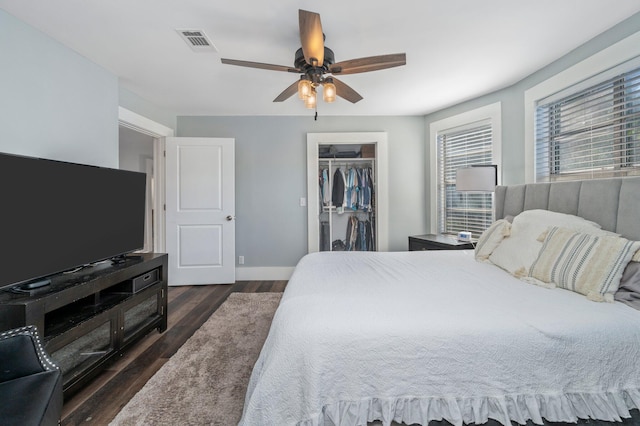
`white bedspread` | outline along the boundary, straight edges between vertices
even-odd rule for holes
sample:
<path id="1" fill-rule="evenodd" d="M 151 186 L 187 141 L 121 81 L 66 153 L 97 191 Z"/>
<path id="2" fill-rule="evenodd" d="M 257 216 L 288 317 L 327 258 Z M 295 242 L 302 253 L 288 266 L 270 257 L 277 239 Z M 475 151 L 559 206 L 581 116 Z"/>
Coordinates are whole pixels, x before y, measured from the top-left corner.
<path id="1" fill-rule="evenodd" d="M 444 419 L 456 425 L 473 422 L 484 423 L 489 417 L 509 425 L 509 418 L 524 424 L 526 419 L 575 422 L 578 417 L 617 420 L 630 416 L 629 409 L 640 406 L 640 312 L 620 303 L 596 303 L 568 290 L 543 288 L 521 282 L 495 266 L 474 261 L 472 251 L 433 251 L 425 252 L 371 253 L 314 253 L 302 258 L 289 282 L 250 381 L 241 426 L 294 425 L 365 425 L 367 421 L 418 423 Z"/>

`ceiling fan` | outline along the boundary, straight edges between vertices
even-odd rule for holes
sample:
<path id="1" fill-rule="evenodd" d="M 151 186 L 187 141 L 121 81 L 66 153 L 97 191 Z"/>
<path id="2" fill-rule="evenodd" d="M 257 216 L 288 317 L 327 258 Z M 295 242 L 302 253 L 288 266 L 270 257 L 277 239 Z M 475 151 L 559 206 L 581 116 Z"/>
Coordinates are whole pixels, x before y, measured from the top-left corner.
<path id="1" fill-rule="evenodd" d="M 336 95 L 354 103 L 361 101 L 362 96 L 346 84 L 336 78 L 335 75 L 342 75 L 360 73 L 406 65 L 406 54 L 402 53 L 374 56 L 348 60 L 334 63 L 334 52 L 324 45 L 324 35 L 319 14 L 299 9 L 299 24 L 301 47 L 295 52 L 294 67 L 222 58 L 222 63 L 232 65 L 294 73 L 300 74 L 300 79 L 288 87 L 274 99 L 274 102 L 281 102 L 287 99 L 297 92 L 300 98 L 305 101 L 306 108 L 316 108 L 316 88 L 323 86 L 323 99 L 327 102 L 334 102 Z"/>

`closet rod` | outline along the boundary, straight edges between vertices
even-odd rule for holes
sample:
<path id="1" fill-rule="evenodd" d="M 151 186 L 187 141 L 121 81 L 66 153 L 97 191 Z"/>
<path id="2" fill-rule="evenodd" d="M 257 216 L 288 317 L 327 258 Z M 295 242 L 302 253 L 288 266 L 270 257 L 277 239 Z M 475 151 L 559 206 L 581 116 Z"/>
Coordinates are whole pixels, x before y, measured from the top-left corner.
<path id="1" fill-rule="evenodd" d="M 322 158 L 317 160 L 320 162 L 345 163 L 346 164 L 356 162 L 356 163 L 363 162 L 375 162 L 375 158 L 355 158 L 345 159 L 326 158 Z"/>

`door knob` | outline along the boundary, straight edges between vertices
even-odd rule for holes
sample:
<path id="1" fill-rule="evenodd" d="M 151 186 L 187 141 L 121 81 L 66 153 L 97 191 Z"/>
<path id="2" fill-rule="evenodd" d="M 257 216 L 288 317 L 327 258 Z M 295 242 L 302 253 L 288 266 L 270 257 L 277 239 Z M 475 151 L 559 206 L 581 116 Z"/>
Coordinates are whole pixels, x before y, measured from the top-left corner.
<path id="1" fill-rule="evenodd" d="M 233 216 L 229 215 L 227 217 L 226 215 L 226 219 L 227 221 L 231 221 L 235 218 Z"/>

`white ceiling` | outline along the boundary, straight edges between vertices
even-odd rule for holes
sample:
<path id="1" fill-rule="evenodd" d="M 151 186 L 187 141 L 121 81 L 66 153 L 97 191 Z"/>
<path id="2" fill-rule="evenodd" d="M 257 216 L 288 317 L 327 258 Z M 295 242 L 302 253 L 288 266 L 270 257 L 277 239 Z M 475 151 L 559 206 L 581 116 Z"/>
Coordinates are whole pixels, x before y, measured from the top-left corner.
<path id="1" fill-rule="evenodd" d="M 511 85 L 640 10 L 640 0 L 412 0 L 377 1 L 373 0 L 232 0 L 0 0 L 0 7 L 120 77 L 120 85 L 158 106 L 182 115 L 302 115 L 311 114 L 295 96 L 282 103 L 272 103 L 275 97 L 298 78 L 296 74 L 239 67 L 220 64 L 221 57 L 291 66 L 300 43 L 298 29 L 298 8 L 320 13 L 327 46 L 335 52 L 335 61 L 392 53 L 407 52 L 407 66 L 362 74 L 346 75 L 340 78 L 365 98 L 355 105 L 341 99 L 332 104 L 317 103 L 319 115 L 422 115 Z M 204 30 L 219 52 L 193 52 L 174 30 L 186 28 Z"/>

